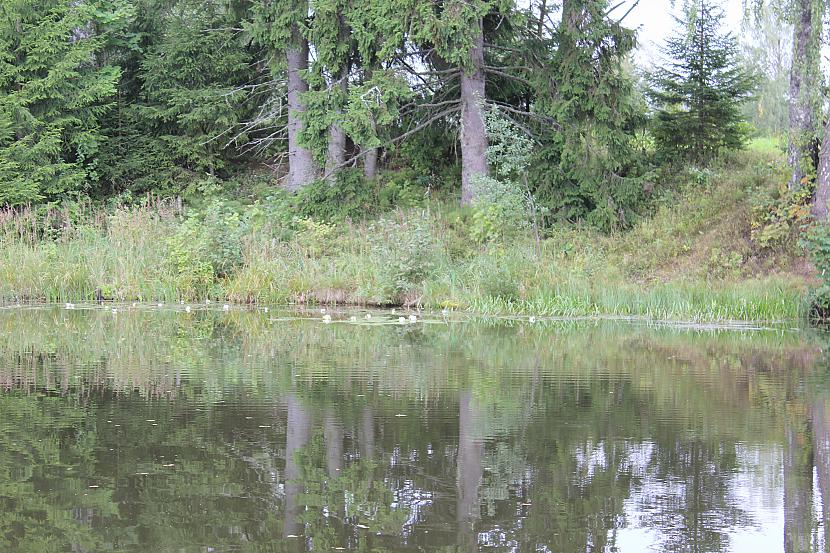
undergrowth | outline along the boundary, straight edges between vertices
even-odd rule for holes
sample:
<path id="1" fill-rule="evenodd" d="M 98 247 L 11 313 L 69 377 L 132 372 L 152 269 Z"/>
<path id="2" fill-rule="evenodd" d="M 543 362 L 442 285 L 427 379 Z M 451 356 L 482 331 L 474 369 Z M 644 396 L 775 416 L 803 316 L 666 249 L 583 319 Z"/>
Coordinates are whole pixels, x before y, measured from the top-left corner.
<path id="1" fill-rule="evenodd" d="M 217 195 L 190 209 L 166 202 L 151 201 L 139 206 L 98 209 L 71 205 L 60 210 L 24 210 L 0 212 L 0 296 L 6 301 L 78 301 L 102 297 L 116 301 L 202 301 L 207 298 L 260 303 L 342 303 L 470 310 L 481 313 L 571 317 L 605 315 L 700 321 L 794 319 L 804 315 L 807 289 L 813 279 L 788 221 L 787 232 L 770 231 L 759 241 L 758 224 L 781 224 L 774 214 L 764 221 L 765 213 L 789 213 L 777 185 L 783 175 L 777 154 L 748 150 L 710 170 L 682 170 L 653 192 L 650 216 L 641 217 L 631 230 L 607 235 L 578 224 L 562 224 L 544 229 L 540 238 L 526 226 L 519 232 L 478 232 L 478 206 L 463 211 L 429 198 L 410 196 L 406 205 L 359 221 L 356 214 L 325 216 L 290 204 L 283 194 L 242 206 Z"/>

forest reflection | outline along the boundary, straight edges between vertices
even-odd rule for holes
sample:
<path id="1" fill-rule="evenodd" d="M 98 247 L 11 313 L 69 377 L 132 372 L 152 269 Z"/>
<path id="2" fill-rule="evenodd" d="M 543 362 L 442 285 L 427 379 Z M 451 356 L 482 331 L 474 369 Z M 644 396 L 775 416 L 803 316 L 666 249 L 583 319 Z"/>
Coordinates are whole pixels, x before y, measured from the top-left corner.
<path id="1" fill-rule="evenodd" d="M 460 551 L 825 551 L 830 494 L 830 375 L 823 334 L 802 331 L 692 331 L 614 323 L 576 323 L 541 326 L 434 321 L 416 325 L 338 324 L 253 313 L 122 313 L 41 309 L 0 312 L 0 550 L 5 551 Z"/>

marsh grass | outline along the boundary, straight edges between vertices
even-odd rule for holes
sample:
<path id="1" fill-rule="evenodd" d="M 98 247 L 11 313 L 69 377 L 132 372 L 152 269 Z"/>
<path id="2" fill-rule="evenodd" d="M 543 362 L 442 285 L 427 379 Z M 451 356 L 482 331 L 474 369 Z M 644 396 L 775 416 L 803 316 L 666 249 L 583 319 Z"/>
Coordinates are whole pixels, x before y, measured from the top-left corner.
<path id="1" fill-rule="evenodd" d="M 140 207 L 38 212 L 26 210 L 0 212 L 0 297 L 3 301 L 52 302 L 93 300 L 97 293 L 116 301 L 196 301 L 208 297 L 241 303 L 395 305 L 438 309 L 449 308 L 493 315 L 498 314 L 568 317 L 608 315 L 703 322 L 732 320 L 751 321 L 789 320 L 803 317 L 810 276 L 797 267 L 804 265 L 798 251 L 760 251 L 749 241 L 749 194 L 776 185 L 782 174 L 774 153 L 753 149 L 723 164 L 728 169 L 691 172 L 680 184 L 654 198 L 651 216 L 640 219 L 630 231 L 606 236 L 579 226 L 554 226 L 539 246 L 529 234 L 481 245 L 468 232 L 469 215 L 439 204 L 389 213 L 379 221 L 329 224 L 307 220 L 287 233 L 268 220 L 246 222 L 240 239 L 241 259 L 227 274 L 214 274 L 197 249 L 181 252 L 190 246 L 188 240 L 173 240 L 188 223 L 174 204 L 152 201 Z"/>

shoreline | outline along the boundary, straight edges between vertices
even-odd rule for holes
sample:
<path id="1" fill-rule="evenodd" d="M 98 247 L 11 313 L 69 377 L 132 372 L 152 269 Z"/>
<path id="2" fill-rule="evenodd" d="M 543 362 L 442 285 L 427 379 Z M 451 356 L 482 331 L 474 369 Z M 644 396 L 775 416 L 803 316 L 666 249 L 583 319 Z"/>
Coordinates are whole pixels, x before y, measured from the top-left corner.
<path id="1" fill-rule="evenodd" d="M 41 302 L 0 302 L 0 311 L 21 310 L 56 309 L 67 311 L 111 311 L 132 313 L 143 312 L 194 314 L 203 313 L 252 313 L 268 314 L 273 322 L 277 320 L 323 320 L 323 313 L 331 316 L 330 323 L 356 323 L 362 325 L 387 324 L 401 324 L 396 320 L 398 316 L 414 314 L 418 317 L 417 323 L 441 323 L 479 321 L 493 321 L 541 326 L 565 323 L 606 323 L 641 324 L 648 327 L 698 331 L 798 331 L 810 327 L 807 320 L 798 318 L 765 320 L 733 319 L 710 320 L 683 318 L 656 318 L 640 315 L 595 314 L 566 316 L 542 315 L 491 314 L 466 310 L 414 309 L 402 309 L 398 306 L 386 308 L 354 304 L 323 305 L 273 304 L 242 304 L 229 302 L 213 301 L 207 305 L 203 302 L 173 302 L 169 303 L 117 301 L 63 303 Z M 368 312 L 373 318 L 370 322 L 363 318 Z M 289 315 L 274 320 L 273 315 Z M 356 320 L 348 318 L 361 314 Z M 406 325 L 415 324 L 407 320 Z"/>

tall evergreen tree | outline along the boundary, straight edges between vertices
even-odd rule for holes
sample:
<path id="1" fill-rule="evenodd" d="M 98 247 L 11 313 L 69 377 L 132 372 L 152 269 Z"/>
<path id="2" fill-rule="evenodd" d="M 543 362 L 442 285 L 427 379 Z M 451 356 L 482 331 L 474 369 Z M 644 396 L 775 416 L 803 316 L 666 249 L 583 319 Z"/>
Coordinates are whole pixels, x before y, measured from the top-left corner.
<path id="1" fill-rule="evenodd" d="M 654 131 L 660 153 L 667 158 L 680 158 L 700 162 L 706 161 L 723 149 L 739 149 L 747 138 L 740 106 L 749 99 L 755 84 L 755 77 L 740 63 L 738 43 L 734 36 L 722 30 L 723 11 L 710 0 L 693 0 L 686 3 L 677 33 L 667 40 L 664 52 L 669 61 L 650 76 L 650 95 L 657 110 Z"/>
<path id="2" fill-rule="evenodd" d="M 112 35 L 123 28 L 129 16 L 129 7 L 122 2 L 68 2 L 64 0 L 6 0 L 0 6 L 0 205 L 12 205 L 60 198 L 68 194 L 86 191 L 96 178 L 96 156 L 104 138 L 99 121 L 113 106 L 121 68 L 108 63 L 102 55 Z"/>
<path id="3" fill-rule="evenodd" d="M 634 209 L 643 196 L 642 171 L 638 171 L 639 157 L 633 139 L 638 129 L 642 130 L 644 106 L 641 95 L 636 93 L 631 72 L 626 70 L 625 61 L 635 46 L 635 34 L 609 15 L 610 6 L 608 0 L 565 0 L 562 21 L 549 40 L 542 41 L 546 54 L 540 53 L 539 60 L 546 60 L 535 74 L 534 110 L 547 118 L 540 135 L 541 145 L 530 173 L 538 198 L 548 207 L 555 218 L 570 221 L 585 220 L 605 230 L 627 226 L 634 221 Z"/>
<path id="4" fill-rule="evenodd" d="M 129 191 L 138 193 L 153 190 L 175 194 L 200 174 L 227 175 L 234 161 L 242 157 L 245 146 L 255 135 L 240 133 L 242 122 L 251 117 L 265 85 L 255 62 L 262 53 L 237 31 L 248 7 L 246 0 L 168 0 L 162 3 L 149 0 L 135 3 L 139 9 L 126 36 L 137 38 L 135 46 L 131 40 L 126 47 L 137 50 L 137 55 L 120 55 L 123 71 L 117 111 L 111 112 L 106 122 L 108 139 L 102 150 L 101 184 L 105 192 Z"/>
<path id="5" fill-rule="evenodd" d="M 287 95 L 287 117 L 288 171 L 285 187 L 289 190 L 294 191 L 310 183 L 318 177 L 318 166 L 314 158 L 312 149 L 304 141 L 304 119 L 307 108 L 304 96 L 309 92 L 309 85 L 306 74 L 309 68 L 309 45 L 308 38 L 309 4 L 308 0 L 261 0 L 253 3 L 254 22 L 253 29 L 259 41 L 269 52 L 269 59 L 275 83 L 281 80 L 281 75 L 285 75 Z"/>

